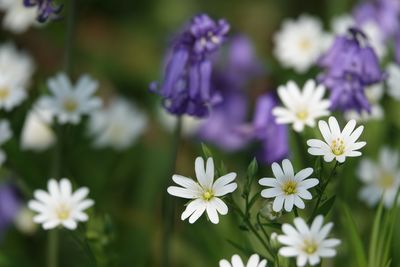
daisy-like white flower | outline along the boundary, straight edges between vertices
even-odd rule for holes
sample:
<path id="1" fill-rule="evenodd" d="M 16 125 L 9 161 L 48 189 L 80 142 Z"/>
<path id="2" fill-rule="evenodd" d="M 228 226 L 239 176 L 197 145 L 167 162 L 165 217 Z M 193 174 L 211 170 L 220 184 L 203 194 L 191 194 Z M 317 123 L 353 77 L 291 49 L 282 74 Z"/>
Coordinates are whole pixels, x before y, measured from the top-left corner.
<path id="1" fill-rule="evenodd" d="M 12 136 L 12 133 L 9 122 L 5 120 L 0 120 L 0 146 L 7 142 Z M 0 151 L 0 166 L 4 163 L 6 159 L 6 155 L 4 151 L 1 148 Z"/>
<path id="2" fill-rule="evenodd" d="M 272 165 L 272 170 L 275 177 L 273 178 L 263 178 L 259 180 L 259 184 L 270 188 L 262 190 L 261 196 L 265 198 L 275 198 L 273 204 L 273 211 L 278 212 L 284 208 L 287 212 L 291 212 L 294 206 L 304 210 L 305 204 L 302 199 L 311 200 L 313 195 L 307 190 L 319 184 L 319 180 L 315 178 L 307 178 L 312 174 L 313 170 L 312 168 L 307 168 L 302 170 L 295 174 L 292 164 L 287 158 L 282 161 L 282 169 L 279 164 L 275 162 Z"/>
<path id="3" fill-rule="evenodd" d="M 307 15 L 303 15 L 298 20 L 288 20 L 284 21 L 281 30 L 274 36 L 275 48 L 274 52 L 275 56 L 284 67 L 290 68 L 294 68 L 297 73 L 305 73 L 317 60 L 326 46 L 326 36 L 322 29 L 322 23 L 316 18 Z"/>
<path id="4" fill-rule="evenodd" d="M 321 214 L 315 218 L 310 228 L 303 219 L 299 217 L 294 219 L 294 227 L 289 224 L 283 224 L 282 229 L 284 235 L 278 235 L 278 241 L 285 246 L 279 250 L 279 254 L 285 257 L 297 257 L 297 266 L 304 266 L 308 263 L 313 266 L 317 264 L 321 261 L 321 258 L 330 258 L 336 255 L 335 247 L 340 244 L 340 240 L 336 239 L 326 239 L 333 227 L 333 223 L 329 223 L 323 226 L 323 216 Z"/>
<path id="5" fill-rule="evenodd" d="M 28 114 L 26 118 L 22 129 L 21 138 L 20 144 L 22 149 L 27 150 L 41 151 L 45 150 L 54 144 L 56 140 L 55 134 L 51 127 L 52 117 L 52 113 L 48 110 L 42 109 L 39 105 L 35 105 L 32 109 Z"/>
<path id="6" fill-rule="evenodd" d="M 77 191 L 73 192 L 71 182 L 65 178 L 59 181 L 59 182 L 53 179 L 49 180 L 48 185 L 48 192 L 41 190 L 35 190 L 34 195 L 35 199 L 28 202 L 28 207 L 32 210 L 38 213 L 33 219 L 35 223 L 42 224 L 43 229 L 47 230 L 62 226 L 68 229 L 73 230 L 77 228 L 78 222 L 83 222 L 88 220 L 88 215 L 83 211 L 85 210 L 93 205 L 94 201 L 86 198 L 89 192 L 88 188 L 84 187 L 79 188 Z"/>
<path id="7" fill-rule="evenodd" d="M 278 93 L 281 100 L 285 107 L 276 107 L 272 110 L 278 124 L 293 124 L 293 129 L 298 132 L 302 132 L 305 126 L 314 127 L 316 123 L 316 119 L 330 114 L 328 109 L 330 104 L 329 100 L 324 100 L 323 97 L 325 93 L 325 88 L 322 84 L 317 86 L 314 80 L 308 80 L 305 85 L 302 91 L 300 91 L 296 83 L 292 81 L 289 81 L 286 86 L 280 86 L 278 89 Z"/>
<path id="8" fill-rule="evenodd" d="M 122 98 L 116 98 L 110 102 L 108 106 L 101 110 L 93 112 L 90 118 L 89 125 L 89 134 L 95 137 L 94 143 L 96 147 L 105 147 L 109 146 L 116 149 L 121 150 L 129 147 L 144 131 L 147 125 L 147 116 L 142 112 L 133 104 Z"/>
<path id="9" fill-rule="evenodd" d="M 34 70 L 34 65 L 30 56 L 23 52 L 19 52 L 14 45 L 8 43 L 0 46 L 0 108 L 9 111 L 23 102 L 27 96 L 27 88 Z"/>
<path id="10" fill-rule="evenodd" d="M 255 254 L 253 254 L 249 259 L 246 265 L 245 266 L 239 255 L 233 255 L 230 263 L 229 261 L 224 259 L 219 262 L 219 266 L 222 267 L 265 267 L 267 264 L 267 260 L 260 260 L 260 259 L 259 255 Z"/>
<path id="11" fill-rule="evenodd" d="M 204 120 L 205 119 L 194 117 L 195 116 L 183 115 L 181 116 L 182 122 L 182 135 L 185 137 L 192 137 L 198 132 L 199 128 Z M 159 112 L 159 120 L 162 126 L 166 128 L 169 132 L 173 132 L 176 126 L 177 122 L 177 117 L 174 115 L 169 113 L 163 108 L 161 108 Z"/>
<path id="12" fill-rule="evenodd" d="M 193 223 L 206 211 L 208 217 L 212 223 L 217 224 L 219 221 L 218 213 L 222 215 L 226 215 L 228 211 L 228 206 L 219 198 L 236 190 L 237 184 L 233 182 L 237 174 L 233 172 L 227 174 L 219 178 L 214 183 L 214 163 L 212 158 L 208 158 L 206 165 L 202 157 L 197 157 L 195 163 L 195 169 L 197 182 L 190 178 L 179 175 L 173 175 L 172 180 L 182 187 L 171 186 L 167 189 L 168 193 L 175 196 L 187 199 L 191 199 L 181 217 L 182 220 L 189 218 L 189 223 Z"/>
<path id="13" fill-rule="evenodd" d="M 15 0 L 0 0 L 0 9 L 6 12 L 3 19 L 3 27 L 8 30 L 12 31 L 14 33 L 18 34 L 22 33 L 28 29 L 32 25 L 36 24 L 36 19 L 38 10 L 35 8 L 25 8 L 23 1 Z"/>
<path id="14" fill-rule="evenodd" d="M 376 163 L 369 159 L 362 159 L 357 172 L 359 179 L 364 183 L 364 187 L 360 191 L 359 197 L 370 206 L 376 205 L 380 200 L 382 198 L 386 207 L 389 208 L 393 205 L 398 190 L 400 186 L 399 153 L 384 146 L 379 153 L 379 162 Z"/>
<path id="15" fill-rule="evenodd" d="M 48 86 L 53 96 L 43 96 L 40 100 L 40 106 L 45 109 L 49 109 L 58 119 L 61 124 L 71 123 L 74 124 L 79 124 L 82 115 L 90 115 L 93 111 L 101 106 L 101 102 L 100 98 L 93 96 L 98 86 L 98 82 L 86 75 L 81 76 L 76 85 L 72 85 L 70 80 L 65 73 L 61 73 L 56 76 L 48 80 Z"/>
<path id="16" fill-rule="evenodd" d="M 360 126 L 355 129 L 356 125 L 356 120 L 350 120 L 341 132 L 337 119 L 331 116 L 328 120 L 329 124 L 324 121 L 319 121 L 319 129 L 323 137 L 324 141 L 317 139 L 311 139 L 307 141 L 307 145 L 309 146 L 308 153 L 317 156 L 322 156 L 326 162 L 330 162 L 336 159 L 339 163 L 343 163 L 347 157 L 357 157 L 363 155 L 358 150 L 365 146 L 366 142 L 363 141 L 357 142 L 363 131 L 364 127 Z"/>
<path id="17" fill-rule="evenodd" d="M 352 110 L 345 112 L 344 117 L 348 120 L 353 119 L 357 121 L 362 121 L 379 120 L 384 118 L 384 109 L 380 104 L 380 100 L 382 99 L 384 92 L 383 84 L 376 84 L 365 88 L 365 93 L 369 103 L 371 106 L 371 111 L 362 110 L 361 113 L 357 111 Z"/>
<path id="18" fill-rule="evenodd" d="M 387 68 L 388 78 L 387 80 L 388 92 L 389 95 L 396 100 L 400 101 L 400 65 L 399 65 L 392 63 L 390 64 L 389 64 Z"/>

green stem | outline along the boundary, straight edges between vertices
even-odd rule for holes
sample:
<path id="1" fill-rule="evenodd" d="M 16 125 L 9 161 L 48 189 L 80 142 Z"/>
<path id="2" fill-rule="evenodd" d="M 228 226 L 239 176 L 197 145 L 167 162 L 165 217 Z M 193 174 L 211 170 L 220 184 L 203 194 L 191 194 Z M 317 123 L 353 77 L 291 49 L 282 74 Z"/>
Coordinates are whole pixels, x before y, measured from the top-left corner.
<path id="1" fill-rule="evenodd" d="M 161 266 L 166 267 L 171 266 L 170 260 L 171 236 L 172 238 L 174 215 L 174 201 L 165 190 L 163 201 L 163 218 L 164 218 L 162 239 L 161 252 Z M 173 137 L 171 159 L 171 167 L 168 173 L 166 187 L 170 180 L 170 177 L 175 173 L 176 167 L 177 158 L 179 147 L 179 143 L 181 135 L 182 127 L 182 118 L 177 116 L 177 121 Z"/>
<path id="2" fill-rule="evenodd" d="M 68 13 L 66 33 L 65 40 L 64 61 L 64 71 L 68 74 L 70 73 L 72 66 L 73 53 L 73 49 L 75 30 L 75 22 L 76 4 L 76 0 L 69 0 L 68 7 Z"/>
<path id="3" fill-rule="evenodd" d="M 48 231 L 48 238 L 47 257 L 47 266 L 50 267 L 57 267 L 58 265 L 58 255 L 59 251 L 58 246 L 59 241 L 58 243 L 59 236 L 58 229 L 55 229 Z"/>

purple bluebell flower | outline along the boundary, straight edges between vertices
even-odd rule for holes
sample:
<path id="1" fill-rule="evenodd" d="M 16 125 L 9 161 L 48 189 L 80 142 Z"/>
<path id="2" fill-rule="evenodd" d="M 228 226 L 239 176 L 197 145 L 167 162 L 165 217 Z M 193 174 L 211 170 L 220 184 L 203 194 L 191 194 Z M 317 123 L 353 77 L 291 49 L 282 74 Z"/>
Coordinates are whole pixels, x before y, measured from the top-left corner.
<path id="1" fill-rule="evenodd" d="M 289 148 L 288 129 L 286 125 L 276 123 L 275 118 L 272 113 L 273 108 L 278 105 L 276 98 L 271 92 L 260 96 L 257 101 L 254 115 L 253 124 L 254 137 L 262 143 L 262 149 L 258 155 L 258 159 L 262 162 L 268 164 L 278 161 L 280 161 L 288 156 L 289 152 Z"/>
<path id="2" fill-rule="evenodd" d="M 252 78 L 262 74 L 262 70 L 260 62 L 256 59 L 252 45 L 249 39 L 243 36 L 237 36 L 229 40 L 227 47 L 227 53 L 221 52 L 215 65 L 217 66 L 213 72 L 211 86 L 222 95 L 223 101 L 212 108 L 209 116 L 199 129 L 198 135 L 201 140 L 213 143 L 222 149 L 228 151 L 234 151 L 243 148 L 250 141 L 251 137 L 250 127 L 246 124 L 247 110 L 247 97 L 244 88 Z"/>
<path id="3" fill-rule="evenodd" d="M 386 38 L 390 38 L 394 36 L 398 31 L 400 27 L 400 1 L 396 0 L 372 0 L 370 1 L 365 1 L 356 7 L 354 11 L 354 15 L 357 25 L 361 25 L 368 22 L 372 21 L 377 24 Z"/>
<path id="4" fill-rule="evenodd" d="M 13 221 L 18 213 L 21 207 L 21 199 L 17 190 L 13 185 L 6 183 L 0 185 L 0 238 L 4 233 L 4 232 L 9 226 Z"/>
<path id="5" fill-rule="evenodd" d="M 38 15 L 37 19 L 40 23 L 44 23 L 45 22 L 49 19 L 53 19 L 58 18 L 58 16 L 62 9 L 62 5 L 56 5 L 53 0 L 23 0 L 26 7 L 31 8 L 36 7 L 38 10 Z"/>
<path id="6" fill-rule="evenodd" d="M 319 65 L 326 70 L 322 75 L 319 76 L 319 81 L 323 83 L 331 92 L 330 100 L 331 100 L 331 109 L 354 110 L 360 111 L 365 110 L 370 111 L 370 106 L 365 94 L 365 87 L 383 81 L 385 76 L 379 65 L 379 61 L 374 50 L 370 47 L 364 34 L 356 28 L 351 28 L 347 36 L 341 36 L 337 37 L 333 45 L 327 53 L 320 58 Z"/>
<path id="7" fill-rule="evenodd" d="M 217 51 L 225 40 L 227 32 L 229 31 L 229 24 L 224 20 L 220 20 L 216 22 L 207 15 L 203 14 L 194 17 L 184 31 L 179 36 L 174 43 L 167 61 L 164 79 L 161 85 L 154 82 L 150 85 L 150 90 L 159 94 L 163 97 L 163 102 L 164 106 L 170 113 L 178 115 L 188 114 L 193 116 L 204 117 L 208 115 L 210 107 L 221 101 L 221 96 L 211 88 L 211 78 L 213 66 L 211 59 L 212 54 Z"/>

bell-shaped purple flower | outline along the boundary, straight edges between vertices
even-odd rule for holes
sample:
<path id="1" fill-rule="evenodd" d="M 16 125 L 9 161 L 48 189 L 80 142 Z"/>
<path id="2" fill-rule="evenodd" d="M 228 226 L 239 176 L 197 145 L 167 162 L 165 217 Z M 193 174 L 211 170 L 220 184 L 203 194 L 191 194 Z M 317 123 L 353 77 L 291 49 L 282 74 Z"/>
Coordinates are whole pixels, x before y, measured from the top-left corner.
<path id="1" fill-rule="evenodd" d="M 24 1 L 24 5 L 29 8 L 33 8 L 34 7 L 38 9 L 38 14 L 37 19 L 40 23 L 44 23 L 45 22 L 49 19 L 53 19 L 58 18 L 58 16 L 62 9 L 62 5 L 56 5 L 53 0 L 22 0 Z"/>
<path id="2" fill-rule="evenodd" d="M 319 62 L 320 67 L 324 68 L 324 73 L 319 76 L 319 80 L 331 91 L 330 101 L 331 100 L 331 109 L 354 110 L 360 111 L 365 110 L 370 111 L 370 106 L 365 94 L 365 87 L 383 81 L 386 76 L 381 69 L 376 53 L 369 45 L 367 39 L 363 33 L 357 29 L 351 28 L 347 36 L 341 36 L 337 37 L 333 45 L 326 54 L 322 56 Z"/>
<path id="3" fill-rule="evenodd" d="M 4 233 L 5 231 L 10 225 L 13 222 L 21 207 L 21 199 L 15 186 L 6 183 L 0 185 L 0 238 Z"/>
<path id="4" fill-rule="evenodd" d="M 253 122 L 254 137 L 262 143 L 262 149 L 258 155 L 258 159 L 262 162 L 269 164 L 278 161 L 280 161 L 288 156 L 289 150 L 288 130 L 286 125 L 276 123 L 275 118 L 272 113 L 273 108 L 277 105 L 276 97 L 270 93 L 269 94 L 265 94 L 259 97 L 257 101 Z"/>
<path id="5" fill-rule="evenodd" d="M 166 66 L 164 80 L 160 85 L 154 82 L 150 86 L 150 90 L 159 94 L 163 97 L 163 105 L 170 113 L 178 115 L 188 114 L 193 116 L 204 117 L 208 115 L 210 107 L 221 101 L 221 96 L 212 89 L 211 85 L 212 65 L 211 56 L 223 43 L 229 30 L 229 24 L 224 20 L 220 20 L 216 22 L 206 15 L 202 14 L 194 17 L 184 31 L 176 40 L 169 54 Z"/>

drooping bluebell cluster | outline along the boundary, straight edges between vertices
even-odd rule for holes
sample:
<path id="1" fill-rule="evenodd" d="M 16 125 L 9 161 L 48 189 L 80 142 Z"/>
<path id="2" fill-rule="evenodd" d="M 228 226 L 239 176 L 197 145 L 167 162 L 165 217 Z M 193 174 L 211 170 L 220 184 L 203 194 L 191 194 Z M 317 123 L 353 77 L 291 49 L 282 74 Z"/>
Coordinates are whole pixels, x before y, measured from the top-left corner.
<path id="1" fill-rule="evenodd" d="M 330 91 L 331 108 L 343 110 L 356 110 L 360 112 L 363 110 L 370 111 L 370 104 L 365 94 L 365 87 L 380 82 L 384 80 L 385 75 L 380 66 L 379 61 L 375 52 L 368 43 L 366 36 L 359 29 L 351 28 L 347 35 L 337 37 L 333 45 L 326 54 L 321 57 L 319 64 L 324 69 L 324 73 L 318 78 Z"/>
<path id="2" fill-rule="evenodd" d="M 31 8 L 36 7 L 38 10 L 38 14 L 37 19 L 40 23 L 44 23 L 45 22 L 49 19 L 57 18 L 62 9 L 62 5 L 56 5 L 53 0 L 23 0 L 26 7 Z"/>
<path id="3" fill-rule="evenodd" d="M 174 43 L 168 57 L 163 80 L 161 84 L 153 82 L 150 86 L 150 90 L 159 94 L 163 97 L 163 105 L 171 114 L 180 115 L 186 114 L 199 117 L 204 117 L 208 115 L 210 107 L 221 101 L 221 96 L 213 90 L 210 82 L 213 68 L 211 59 L 211 55 L 218 50 L 224 41 L 229 30 L 229 24 L 224 20 L 220 20 L 216 22 L 207 15 L 203 14 L 194 17 L 184 30 L 178 37 Z"/>
<path id="4" fill-rule="evenodd" d="M 22 201 L 18 193 L 16 187 L 10 184 L 6 183 L 0 185 L 0 238 L 4 232 L 14 220 L 21 207 Z"/>

